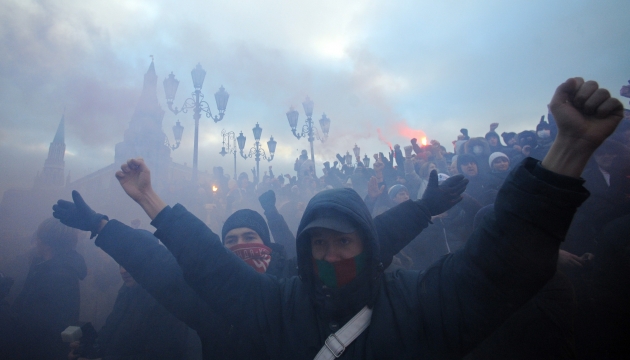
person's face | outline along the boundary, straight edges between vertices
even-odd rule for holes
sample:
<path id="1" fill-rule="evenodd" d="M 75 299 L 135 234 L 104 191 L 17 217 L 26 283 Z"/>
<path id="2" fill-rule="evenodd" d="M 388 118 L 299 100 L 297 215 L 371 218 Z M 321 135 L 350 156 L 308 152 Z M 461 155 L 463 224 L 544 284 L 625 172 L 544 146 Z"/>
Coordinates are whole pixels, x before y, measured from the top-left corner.
<path id="1" fill-rule="evenodd" d="M 493 136 L 492 136 L 487 140 L 489 144 L 489 145 L 493 147 L 496 146 L 497 146 L 498 142 L 498 138 L 497 138 Z"/>
<path id="2" fill-rule="evenodd" d="M 598 166 L 607 171 L 610 171 L 614 160 L 616 158 L 616 154 L 612 154 L 606 153 L 607 154 L 596 155 L 594 156 L 595 160 L 598 165 Z"/>
<path id="3" fill-rule="evenodd" d="M 123 266 L 120 266 L 119 268 L 122 279 L 126 287 L 132 287 L 136 286 L 137 283 L 136 282 L 130 274 L 125 270 Z"/>
<path id="4" fill-rule="evenodd" d="M 499 157 L 495 159 L 494 159 L 492 163 L 492 167 L 494 171 L 503 172 L 508 170 L 509 166 L 509 160 L 504 157 Z"/>
<path id="5" fill-rule="evenodd" d="M 449 172 L 451 176 L 459 174 L 459 171 L 458 171 L 456 162 L 452 162 L 449 168 Z"/>
<path id="6" fill-rule="evenodd" d="M 508 146 L 512 146 L 517 144 L 517 139 L 518 138 L 514 137 L 512 138 L 507 142 Z"/>
<path id="7" fill-rule="evenodd" d="M 428 167 L 428 172 L 430 175 L 431 171 L 436 170 L 437 172 L 437 167 L 434 163 L 430 163 Z"/>
<path id="8" fill-rule="evenodd" d="M 243 227 L 244 228 L 236 228 L 231 230 L 227 233 L 225 237 L 224 246 L 229 249 L 237 245 L 242 244 L 265 244 L 258 234 L 258 233 L 251 229 Z"/>
<path id="9" fill-rule="evenodd" d="M 471 163 L 463 164 L 461 167 L 462 170 L 464 175 L 471 176 L 475 176 L 478 174 L 478 170 L 477 165 L 473 162 L 469 162 Z"/>
<path id="10" fill-rule="evenodd" d="M 399 204 L 405 201 L 409 200 L 409 195 L 407 191 L 403 190 L 401 191 L 399 191 L 393 200 L 396 204 Z"/>
<path id="11" fill-rule="evenodd" d="M 312 255 L 315 260 L 323 260 L 332 263 L 352 258 L 362 253 L 363 249 L 363 244 L 361 238 L 357 232 L 347 234 L 324 228 L 314 228 L 310 234 L 311 239 Z"/>

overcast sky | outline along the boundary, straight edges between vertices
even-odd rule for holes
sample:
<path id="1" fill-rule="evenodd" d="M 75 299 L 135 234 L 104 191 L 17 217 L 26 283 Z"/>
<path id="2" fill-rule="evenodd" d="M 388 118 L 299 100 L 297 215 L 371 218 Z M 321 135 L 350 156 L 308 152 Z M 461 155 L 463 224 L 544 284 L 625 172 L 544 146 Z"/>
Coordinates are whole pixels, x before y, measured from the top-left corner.
<path id="1" fill-rule="evenodd" d="M 224 121 L 217 123 L 201 118 L 199 170 L 221 165 L 232 174 L 232 159 L 219 156 L 221 130 L 244 132 L 252 146 L 252 128 L 259 121 L 265 142 L 271 134 L 279 142 L 273 166 L 277 174 L 289 172 L 300 149 L 308 149 L 308 141 L 293 138 L 285 114 L 291 104 L 300 112 L 300 127 L 305 117 L 300 103 L 308 94 L 315 103 L 314 119 L 319 119 L 324 111 L 331 120 L 330 137 L 325 143 L 315 142 L 316 161 L 333 160 L 335 153 L 349 152 L 355 143 L 370 154 L 388 149 L 378 136 L 379 128 L 385 140 L 406 145 L 410 136 L 423 133 L 449 147 L 461 127 L 469 128 L 471 136 L 484 136 L 491 122 L 500 122 L 498 132 L 534 129 L 556 86 L 572 75 L 597 80 L 616 96 L 630 78 L 629 22 L 630 0 L 429 1 L 279 0 L 196 1 L 130 0 L 2 0 L 0 10 L 0 192 L 12 187 L 29 187 L 43 165 L 61 115 L 66 114 L 66 168 L 75 180 L 114 162 L 114 145 L 122 140 L 142 88 L 143 77 L 154 55 L 162 107 L 167 111 L 161 82 L 172 70 L 181 82 L 175 103 L 180 106 L 193 89 L 189 71 L 199 62 L 208 71 L 203 90 L 209 100 L 221 84 L 231 94 Z M 181 147 L 172 153 L 173 161 L 191 164 L 194 125 L 191 114 L 168 114 L 164 117 L 164 130 L 172 142 L 172 126 L 178 118 L 185 128 Z M 239 172 L 254 167 L 254 161 L 238 158 Z"/>

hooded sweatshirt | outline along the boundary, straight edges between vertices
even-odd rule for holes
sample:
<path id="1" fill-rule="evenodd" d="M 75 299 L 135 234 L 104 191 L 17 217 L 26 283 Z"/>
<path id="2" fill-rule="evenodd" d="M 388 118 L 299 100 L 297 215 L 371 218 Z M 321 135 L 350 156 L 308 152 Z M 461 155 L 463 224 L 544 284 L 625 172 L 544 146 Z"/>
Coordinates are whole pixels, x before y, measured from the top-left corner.
<path id="1" fill-rule="evenodd" d="M 579 181 L 549 172 L 532 159 L 528 159 L 511 174 L 498 196 L 494 214 L 485 217 L 479 229 L 473 233 L 463 249 L 443 258 L 424 272 L 404 271 L 382 274 L 378 261 L 373 254 L 377 248 L 374 227 L 367 210 L 357 194 L 349 190 L 325 191 L 315 196 L 308 205 L 300 226 L 301 231 L 321 211 L 332 209 L 359 227 L 369 262 L 364 271 L 349 284 L 335 291 L 324 289 L 315 277 L 306 235 L 300 231 L 297 242 L 299 271 L 300 277 L 280 279 L 256 272 L 222 246 L 217 235 L 180 205 L 164 208 L 152 222 L 157 229 L 156 234 L 173 254 L 183 271 L 186 281 L 210 306 L 218 311 L 245 336 L 256 340 L 256 358 L 291 359 L 312 359 L 325 344 L 325 340 L 359 309 L 366 305 L 373 308 L 370 326 L 346 347 L 342 357 L 350 359 L 383 359 L 460 358 L 469 352 L 530 298 L 551 278 L 555 271 L 559 244 L 564 237 L 575 210 L 588 195 Z"/>

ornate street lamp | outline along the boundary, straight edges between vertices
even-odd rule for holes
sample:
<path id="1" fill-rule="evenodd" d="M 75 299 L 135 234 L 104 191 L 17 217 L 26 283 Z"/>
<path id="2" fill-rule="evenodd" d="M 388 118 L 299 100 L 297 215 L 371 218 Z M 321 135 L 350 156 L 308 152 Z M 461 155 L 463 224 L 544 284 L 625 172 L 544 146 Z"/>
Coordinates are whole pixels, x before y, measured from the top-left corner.
<path id="1" fill-rule="evenodd" d="M 173 104 L 176 92 L 179 84 L 179 80 L 175 79 L 175 75 L 171 72 L 163 82 L 168 108 L 176 115 L 181 112 L 186 113 L 192 109 L 195 122 L 194 144 L 193 165 L 192 181 L 196 183 L 198 172 L 198 144 L 199 120 L 201 117 L 201 112 L 205 113 L 207 118 L 212 118 L 215 123 L 223 119 L 229 96 L 222 85 L 219 89 L 219 91 L 214 94 L 217 107 L 219 114 L 213 116 L 209 105 L 204 99 L 204 95 L 201 91 L 206 73 L 206 71 L 198 64 L 191 72 L 194 88 L 195 89 L 190 98 L 186 99 L 181 109 L 173 108 Z"/>
<path id="2" fill-rule="evenodd" d="M 368 169 L 370 164 L 370 159 L 367 155 L 366 153 L 365 156 L 363 159 L 363 163 L 366 169 Z"/>
<path id="3" fill-rule="evenodd" d="M 319 121 L 323 135 L 320 137 L 318 130 L 314 126 L 312 118 L 314 102 L 307 96 L 304 102 L 302 103 L 305 114 L 307 118 L 305 124 L 304 124 L 300 133 L 297 132 L 298 120 L 299 113 L 291 106 L 290 109 L 286 114 L 293 135 L 298 139 L 308 136 L 308 140 L 310 144 L 311 156 L 311 160 L 315 165 L 314 158 L 314 150 L 313 143 L 315 139 L 319 140 L 323 142 L 327 139 L 330 127 L 330 120 L 324 113 Z"/>
<path id="4" fill-rule="evenodd" d="M 241 131 L 239 135 L 236 139 L 240 151 L 240 155 L 245 159 L 254 157 L 256 163 L 255 180 L 257 184 L 260 180 L 259 171 L 259 163 L 261 158 L 270 162 L 273 160 L 277 144 L 277 142 L 273 139 L 272 135 L 267 143 L 269 152 L 269 156 L 268 156 L 260 143 L 261 134 L 263 129 L 258 124 L 252 129 L 254 136 L 255 140 L 255 144 L 249 151 L 247 155 L 244 152 L 246 138 Z"/>
<path id="5" fill-rule="evenodd" d="M 234 179 L 236 180 L 237 176 L 236 161 L 236 156 L 239 150 L 238 151 L 235 133 L 233 131 L 227 132 L 224 128 L 221 133 L 222 137 L 222 150 L 218 153 L 223 156 L 229 154 L 233 154 L 234 158 Z"/>
<path id="6" fill-rule="evenodd" d="M 344 156 L 345 158 L 346 166 L 351 167 L 352 167 L 352 155 L 347 151 L 346 155 Z"/>
<path id="7" fill-rule="evenodd" d="M 352 149 L 357 162 L 357 163 L 361 161 L 360 158 L 360 149 L 355 142 L 355 145 L 353 149 Z"/>
<path id="8" fill-rule="evenodd" d="M 179 147 L 181 142 L 183 132 L 184 128 L 180 123 L 179 120 L 178 120 L 172 129 L 173 129 L 174 139 L 176 143 L 175 145 L 171 145 L 167 143 L 167 144 L 171 149 L 173 151 Z M 168 142 L 168 139 L 166 139 L 166 142 Z"/>

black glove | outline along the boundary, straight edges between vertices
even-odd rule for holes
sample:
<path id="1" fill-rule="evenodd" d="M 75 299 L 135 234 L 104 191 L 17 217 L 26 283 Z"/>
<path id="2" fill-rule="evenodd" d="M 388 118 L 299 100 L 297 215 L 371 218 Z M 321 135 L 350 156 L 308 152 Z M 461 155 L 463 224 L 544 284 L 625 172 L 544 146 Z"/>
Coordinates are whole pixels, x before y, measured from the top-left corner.
<path id="1" fill-rule="evenodd" d="M 107 216 L 97 213 L 87 205 L 79 193 L 73 189 L 72 194 L 73 202 L 63 200 L 59 200 L 56 205 L 53 205 L 53 217 L 57 218 L 65 225 L 77 229 L 91 232 L 91 238 L 93 238 L 97 235 L 101 221 L 102 219 L 109 220 Z"/>
<path id="2" fill-rule="evenodd" d="M 419 202 L 427 208 L 432 216 L 438 215 L 448 210 L 462 200 L 462 194 L 465 190 L 468 183 L 468 179 L 465 179 L 463 175 L 458 175 L 450 177 L 441 184 L 438 184 L 437 170 L 433 170 L 430 174 L 427 187 Z"/>
<path id="3" fill-rule="evenodd" d="M 259 196 L 259 201 L 264 211 L 271 211 L 275 210 L 276 198 L 275 193 L 273 190 L 269 190 Z"/>

